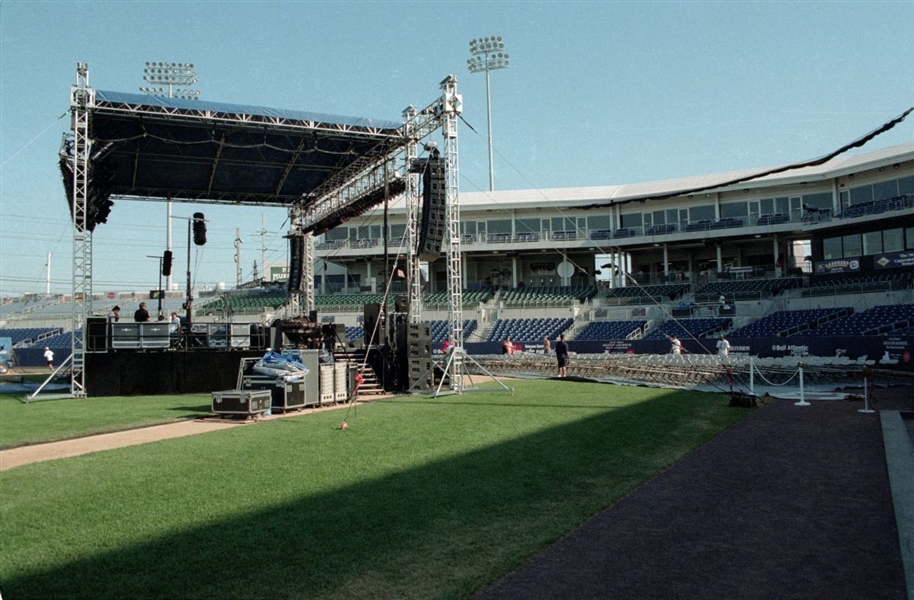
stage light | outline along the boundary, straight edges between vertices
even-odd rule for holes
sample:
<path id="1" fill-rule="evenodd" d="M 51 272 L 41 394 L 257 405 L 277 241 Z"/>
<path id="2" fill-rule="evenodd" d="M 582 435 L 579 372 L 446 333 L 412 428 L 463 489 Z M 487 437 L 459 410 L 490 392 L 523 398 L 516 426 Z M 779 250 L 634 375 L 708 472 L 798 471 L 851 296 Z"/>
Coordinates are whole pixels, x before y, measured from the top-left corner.
<path id="1" fill-rule="evenodd" d="M 206 226 L 204 216 L 204 214 L 200 212 L 193 213 L 193 230 L 194 244 L 199 246 L 206 245 Z"/>
<path id="2" fill-rule="evenodd" d="M 494 172 L 490 82 L 489 72 L 493 70 L 509 68 L 509 54 L 497 51 L 504 50 L 504 44 L 500 35 L 471 40 L 470 45 L 470 51 L 473 56 L 468 61 L 468 70 L 472 73 L 484 72 L 486 77 L 487 116 L 488 130 L 489 170 L 490 191 L 494 191 Z"/>
<path id="3" fill-rule="evenodd" d="M 173 258 L 173 253 L 169 250 L 165 250 L 163 255 L 162 266 L 162 275 L 167 277 L 171 275 Z"/>

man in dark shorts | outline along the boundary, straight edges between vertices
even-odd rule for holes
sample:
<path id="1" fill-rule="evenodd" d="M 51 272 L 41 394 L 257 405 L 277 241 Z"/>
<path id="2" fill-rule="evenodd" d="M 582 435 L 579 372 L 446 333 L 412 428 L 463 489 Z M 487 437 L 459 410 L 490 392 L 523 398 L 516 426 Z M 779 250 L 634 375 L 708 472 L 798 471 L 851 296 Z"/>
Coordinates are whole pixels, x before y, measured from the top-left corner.
<path id="1" fill-rule="evenodd" d="M 567 376 L 567 365 L 569 356 L 568 351 L 568 346 L 565 340 L 565 335 L 561 334 L 558 341 L 555 346 L 555 350 L 557 359 L 558 371 L 558 377 L 562 378 Z"/>

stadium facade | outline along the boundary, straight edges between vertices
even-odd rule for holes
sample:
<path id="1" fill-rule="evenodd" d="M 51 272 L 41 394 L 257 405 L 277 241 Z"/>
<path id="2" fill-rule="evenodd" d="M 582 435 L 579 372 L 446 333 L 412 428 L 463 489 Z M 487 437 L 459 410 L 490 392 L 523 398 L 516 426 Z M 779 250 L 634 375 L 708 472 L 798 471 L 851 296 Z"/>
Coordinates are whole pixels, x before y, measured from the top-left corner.
<path id="1" fill-rule="evenodd" d="M 791 274 L 807 274 L 813 278 L 840 274 L 866 276 L 914 267 L 902 254 L 914 251 L 914 142 L 881 150 L 836 158 L 820 166 L 802 168 L 736 184 L 725 183 L 750 177 L 758 169 L 618 186 L 460 193 L 464 288 L 582 286 L 603 282 L 610 287 L 685 282 L 697 291 L 704 284 L 723 278 L 781 277 Z M 382 212 L 375 210 L 329 232 L 317 240 L 315 283 L 318 294 L 380 290 L 385 280 Z M 390 205 L 388 245 L 391 261 L 404 252 L 405 209 L 401 202 Z M 444 290 L 444 260 L 429 263 L 426 292 Z"/>

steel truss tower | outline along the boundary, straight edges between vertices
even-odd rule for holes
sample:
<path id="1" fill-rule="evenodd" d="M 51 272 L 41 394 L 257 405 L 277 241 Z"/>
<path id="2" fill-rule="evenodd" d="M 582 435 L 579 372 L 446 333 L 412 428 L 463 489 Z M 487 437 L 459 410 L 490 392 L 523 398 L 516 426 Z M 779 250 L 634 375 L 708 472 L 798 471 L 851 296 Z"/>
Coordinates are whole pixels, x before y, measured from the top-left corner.
<path id="1" fill-rule="evenodd" d="M 309 207 L 302 212 L 298 231 L 308 230 L 324 219 L 355 204 L 367 191 L 376 189 L 383 183 L 380 178 L 396 168 L 396 160 L 405 160 L 409 215 L 407 233 L 409 237 L 408 266 L 411 322 L 418 322 L 422 314 L 413 307 L 421 307 L 421 278 L 417 251 L 419 210 L 418 178 L 408 173 L 412 159 L 416 157 L 419 142 L 440 128 L 444 139 L 444 155 L 446 162 L 446 208 L 447 234 L 446 245 L 449 315 L 449 333 L 455 348 L 450 376 L 451 389 L 459 394 L 464 391 L 463 375 L 464 371 L 462 300 L 462 266 L 458 185 L 459 177 L 457 124 L 462 108 L 462 98 L 457 92 L 457 78 L 451 74 L 439 84 L 443 94 L 434 102 L 420 111 L 410 106 L 404 112 L 403 133 L 407 142 L 406 151 L 397 158 L 391 155 L 378 163 L 367 166 L 362 172 L 335 183 L 337 188 L 313 194 Z"/>
<path id="2" fill-rule="evenodd" d="M 301 278 L 299 286 L 295 289 L 290 291 L 290 300 L 286 312 L 289 317 L 297 316 L 305 312 L 313 311 L 315 306 L 314 293 L 314 250 L 313 237 L 311 233 L 303 233 L 302 221 L 303 214 L 300 208 L 296 206 L 289 209 L 290 228 L 289 233 L 291 242 L 302 244 L 298 251 L 301 262 Z"/>
<path id="3" fill-rule="evenodd" d="M 86 63 L 77 63 L 76 84 L 71 87 L 70 103 L 72 116 L 73 162 L 72 216 L 73 220 L 72 273 L 72 293 L 73 299 L 71 347 L 71 396 L 76 397 L 85 397 L 85 346 L 88 332 L 84 330 L 87 315 L 91 313 L 92 303 L 92 233 L 88 226 L 88 208 L 89 160 L 91 152 L 91 143 L 89 137 L 89 116 L 95 101 L 95 93 L 89 86 L 88 67 Z"/>
<path id="4" fill-rule="evenodd" d="M 411 323 L 421 323 L 421 273 L 419 257 L 417 250 L 419 239 L 420 215 L 421 200 L 419 190 L 419 182 L 420 174 L 413 172 L 412 165 L 418 154 L 418 139 L 414 136 L 415 122 L 417 114 L 415 107 L 411 106 L 403 111 L 404 121 L 404 131 L 407 141 L 405 158 L 406 164 L 406 185 L 407 219 L 406 227 L 407 243 L 407 276 L 409 300 L 409 318 Z"/>
<path id="5" fill-rule="evenodd" d="M 446 243 L 448 301 L 449 311 L 449 325 L 448 329 L 454 349 L 449 376 L 452 391 L 459 393 L 464 392 L 464 351 L 462 303 L 462 261 L 460 227 L 458 144 L 457 126 L 459 116 L 462 111 L 462 99 L 456 89 L 457 78 L 452 75 L 440 82 L 443 93 L 441 108 L 441 124 L 444 141 L 444 154 L 446 161 L 445 173 L 447 238 Z"/>

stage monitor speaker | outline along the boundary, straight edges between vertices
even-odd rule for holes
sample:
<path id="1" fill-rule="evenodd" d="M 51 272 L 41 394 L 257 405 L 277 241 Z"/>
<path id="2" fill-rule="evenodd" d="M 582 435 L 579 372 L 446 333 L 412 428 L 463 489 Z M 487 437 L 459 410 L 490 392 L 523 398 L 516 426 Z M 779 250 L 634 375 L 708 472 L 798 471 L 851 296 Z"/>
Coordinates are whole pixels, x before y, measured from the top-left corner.
<path id="1" fill-rule="evenodd" d="M 85 347 L 87 351 L 92 352 L 103 351 L 107 350 L 108 342 L 107 319 L 104 317 L 88 317 L 86 327 L 86 343 Z"/>
<path id="2" fill-rule="evenodd" d="M 111 328 L 112 347 L 116 349 L 138 349 L 141 347 L 140 336 L 140 323 L 114 323 Z"/>
<path id="3" fill-rule="evenodd" d="M 446 161 L 436 154 L 428 159 L 423 175 L 423 205 L 420 223 L 419 241 L 417 250 L 420 260 L 432 262 L 441 256 L 441 247 L 445 236 L 446 222 L 446 188 L 445 167 Z"/>

